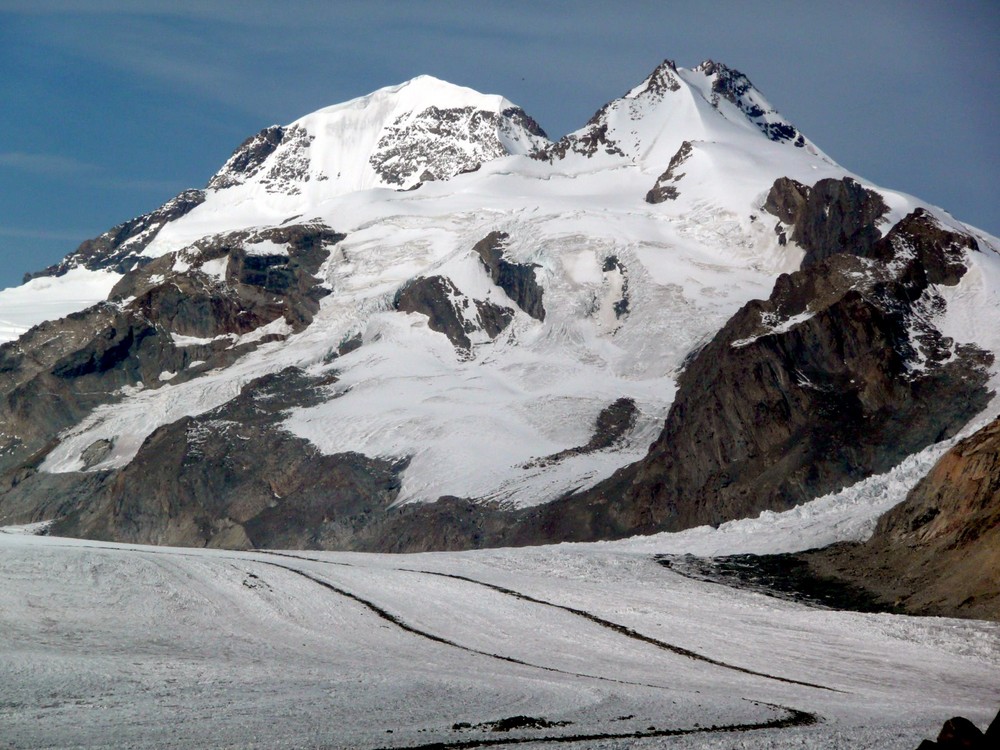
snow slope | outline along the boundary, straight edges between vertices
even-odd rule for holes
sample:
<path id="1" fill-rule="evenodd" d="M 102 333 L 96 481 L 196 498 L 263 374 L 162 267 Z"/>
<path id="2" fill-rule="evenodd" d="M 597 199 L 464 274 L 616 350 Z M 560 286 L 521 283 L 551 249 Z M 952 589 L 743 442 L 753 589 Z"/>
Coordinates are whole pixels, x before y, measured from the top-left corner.
<path id="1" fill-rule="evenodd" d="M 16 339 L 31 327 L 47 320 L 57 319 L 84 309 L 105 299 L 122 275 L 109 271 L 90 271 L 84 268 L 74 268 L 63 276 L 36 278 L 20 286 L 0 290 L 0 344 Z"/>
<path id="2" fill-rule="evenodd" d="M 586 546 L 404 556 L 206 551 L 135 547 L 0 533 L 0 671 L 0 724 L 5 742 L 20 748 L 330 747 L 337 748 L 469 747 L 508 740 L 532 747 L 627 747 L 881 747 L 911 750 L 951 715 L 964 714 L 984 727 L 1000 703 L 995 675 L 1000 665 L 1000 627 L 991 623 L 826 611 L 681 577 L 644 556 Z M 547 721 L 550 725 L 496 732 L 496 723 L 519 715 Z"/>

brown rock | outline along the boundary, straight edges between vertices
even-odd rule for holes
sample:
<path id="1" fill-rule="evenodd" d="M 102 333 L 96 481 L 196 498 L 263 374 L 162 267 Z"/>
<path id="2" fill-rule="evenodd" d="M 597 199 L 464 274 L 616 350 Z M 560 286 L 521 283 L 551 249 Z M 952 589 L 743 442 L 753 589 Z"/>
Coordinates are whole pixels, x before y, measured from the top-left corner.
<path id="1" fill-rule="evenodd" d="M 865 544 L 838 547 L 807 554 L 815 570 L 848 579 L 912 613 L 982 618 L 1000 620 L 1000 418 L 950 449 L 901 504 L 882 516 L 872 538 Z"/>
<path id="2" fill-rule="evenodd" d="M 910 454 L 957 431 L 987 404 L 985 368 L 991 355 L 973 348 L 956 347 L 909 307 L 928 287 L 937 267 L 951 265 L 941 257 L 948 248 L 969 246 L 963 237 L 932 226 L 921 211 L 902 220 L 884 239 L 869 247 L 866 230 L 854 232 L 856 253 L 836 253 L 777 280 L 769 300 L 749 302 L 687 365 L 678 380 L 678 392 L 663 431 L 644 460 L 596 489 L 597 493 L 625 492 L 619 502 L 638 530 L 677 529 L 755 515 L 764 509 L 782 510 L 891 467 Z M 894 263 L 874 265 L 856 255 L 890 257 L 898 247 L 906 249 Z M 819 192 L 841 201 L 840 187 Z M 919 348 L 924 358 L 920 368 L 913 365 Z"/>

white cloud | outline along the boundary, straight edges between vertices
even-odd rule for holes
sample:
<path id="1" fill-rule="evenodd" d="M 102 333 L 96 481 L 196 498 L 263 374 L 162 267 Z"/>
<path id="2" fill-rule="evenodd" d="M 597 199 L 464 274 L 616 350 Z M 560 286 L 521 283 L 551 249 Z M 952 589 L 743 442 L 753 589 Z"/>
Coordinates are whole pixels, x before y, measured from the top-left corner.
<path id="1" fill-rule="evenodd" d="M 5 168 L 40 174 L 77 174 L 85 172 L 90 172 L 96 169 L 95 165 L 73 158 L 55 154 L 31 153 L 16 151 L 10 152 L 0 152 L 0 170 Z"/>

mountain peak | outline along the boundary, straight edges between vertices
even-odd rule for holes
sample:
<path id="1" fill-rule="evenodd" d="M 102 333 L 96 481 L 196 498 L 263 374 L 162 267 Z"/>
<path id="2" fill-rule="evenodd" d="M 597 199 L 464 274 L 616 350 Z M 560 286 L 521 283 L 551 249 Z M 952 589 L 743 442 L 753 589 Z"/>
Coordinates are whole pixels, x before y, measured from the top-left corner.
<path id="1" fill-rule="evenodd" d="M 647 94 L 662 96 L 667 91 L 678 91 L 682 86 L 678 78 L 678 70 L 674 61 L 666 58 L 643 82 L 628 92 L 624 98 L 631 99 Z"/>
<path id="2" fill-rule="evenodd" d="M 211 189 L 220 190 L 246 185 L 269 193 L 295 196 L 307 193 L 323 198 L 376 187 L 410 189 L 425 181 L 448 179 L 459 173 L 478 169 L 483 163 L 506 155 L 531 153 L 549 142 L 541 127 L 521 109 L 502 96 L 485 94 L 423 74 L 401 84 L 385 87 L 364 96 L 320 109 L 286 126 L 272 126 L 243 143 L 208 184 Z"/>
<path id="3" fill-rule="evenodd" d="M 805 149 L 813 156 L 824 158 L 797 129 L 783 118 L 741 72 L 709 59 L 692 69 L 679 68 L 673 60 L 665 59 L 640 83 L 623 96 L 602 106 L 582 129 L 568 135 L 537 156 L 551 161 L 560 160 L 570 154 L 656 165 L 666 165 L 683 142 L 708 141 L 733 143 L 750 135 Z"/>
<path id="4" fill-rule="evenodd" d="M 346 110 L 355 110 L 368 108 L 386 102 L 391 102 L 397 110 L 402 111 L 434 106 L 445 108 L 471 106 L 486 110 L 500 110 L 514 105 L 502 96 L 494 94 L 484 94 L 471 88 L 451 83 L 428 74 L 422 74 L 397 84 L 383 87 L 365 95 L 350 100 L 325 107 L 317 111 L 313 115 L 334 113 Z"/>

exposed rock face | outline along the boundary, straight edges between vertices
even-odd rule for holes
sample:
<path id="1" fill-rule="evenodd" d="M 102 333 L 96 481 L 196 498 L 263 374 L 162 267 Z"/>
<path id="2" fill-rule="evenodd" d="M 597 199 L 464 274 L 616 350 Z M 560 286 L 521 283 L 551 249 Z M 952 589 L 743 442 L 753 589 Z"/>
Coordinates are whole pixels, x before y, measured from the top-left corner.
<path id="1" fill-rule="evenodd" d="M 109 304 L 103 304 L 60 321 L 48 322 L 31 330 L 16 342 L 0 347 L 0 421 L 4 426 L 0 441 L 0 488 L 4 487 L 3 472 L 26 464 L 30 466 L 41 460 L 33 455 L 43 452 L 58 432 L 77 422 L 97 406 L 115 399 L 120 389 L 144 381 L 155 382 L 160 372 L 180 370 L 196 358 L 206 359 L 204 347 L 176 349 L 168 333 L 133 312 L 122 311 Z"/>
<path id="2" fill-rule="evenodd" d="M 555 463 L 571 456 L 587 454 L 610 448 L 622 440 L 635 425 L 638 409 L 633 399 L 624 397 L 618 399 L 600 412 L 596 420 L 592 437 L 585 445 L 567 449 L 541 459 L 535 459 L 524 468 Z"/>
<path id="3" fill-rule="evenodd" d="M 398 474 L 405 463 L 391 463 L 354 454 L 322 456 L 306 442 L 281 430 L 278 426 L 286 409 L 315 403 L 334 380 L 316 381 L 291 368 L 250 382 L 237 398 L 219 408 L 194 418 L 185 418 L 157 430 L 146 441 L 133 462 L 105 481 L 97 497 L 60 520 L 52 531 L 77 536 L 146 543 L 245 548 L 256 546 L 304 548 L 349 546 L 356 531 L 373 511 L 384 510 L 398 495 Z"/>
<path id="4" fill-rule="evenodd" d="M 512 126 L 518 128 L 522 129 L 529 134 L 536 137 L 540 141 L 539 145 L 548 140 L 548 135 L 537 121 L 519 107 L 508 107 L 501 112 L 502 119 L 500 129 L 502 133 L 507 134 L 512 130 Z"/>
<path id="5" fill-rule="evenodd" d="M 496 304 L 488 300 L 472 299 L 462 293 L 449 278 L 438 276 L 419 278 L 401 288 L 394 298 L 394 309 L 402 312 L 422 314 L 428 316 L 428 327 L 432 330 L 445 334 L 458 351 L 464 356 L 470 356 L 473 343 L 469 335 L 477 331 L 483 331 L 492 339 L 499 335 L 513 319 L 514 311 Z"/>
<path id="6" fill-rule="evenodd" d="M 543 304 L 543 295 L 544 291 L 535 278 L 535 270 L 538 264 L 516 264 L 508 261 L 502 256 L 508 235 L 501 232 L 493 232 L 476 244 L 473 249 L 478 254 L 490 277 L 526 314 L 542 322 L 546 316 Z"/>
<path id="7" fill-rule="evenodd" d="M 266 191 L 274 194 L 301 195 L 302 184 L 310 181 L 310 148 L 315 138 L 301 124 L 287 127 L 273 126 L 264 129 L 241 144 L 222 168 L 209 181 L 208 190 L 222 190 L 239 185 L 256 178 Z M 318 179 L 326 179 L 326 175 L 318 174 Z"/>
<path id="8" fill-rule="evenodd" d="M 325 548 L 399 552 L 537 543 L 564 538 L 602 536 L 605 530 L 584 511 L 566 513 L 566 505 L 516 510 L 455 498 L 444 498 L 433 504 L 412 504 L 392 508 L 406 461 L 389 462 L 354 454 L 322 455 L 308 443 L 279 428 L 287 409 L 306 406 L 329 397 L 336 378 L 316 380 L 293 368 L 248 383 L 238 397 L 219 408 L 194 418 L 187 417 L 153 432 L 129 466 L 112 473 L 55 475 L 39 474 L 28 476 L 26 495 L 44 490 L 53 496 L 47 511 L 61 510 L 65 517 L 52 528 L 53 533 L 140 543 L 230 547 Z M 590 452 L 610 447 L 634 425 L 636 407 L 630 399 L 619 399 L 600 412 L 591 441 L 574 452 Z M 82 494 L 68 489 L 84 487 Z"/>
<path id="9" fill-rule="evenodd" d="M 868 247 L 863 232 L 857 245 L 842 246 L 842 252 L 813 262 L 794 274 L 780 276 L 768 301 L 748 303 L 692 360 L 678 380 L 678 393 L 662 433 L 645 460 L 613 477 L 597 493 L 625 493 L 620 504 L 637 529 L 682 528 L 752 515 L 764 509 L 782 510 L 893 466 L 905 456 L 954 433 L 987 404 L 985 368 L 992 356 L 973 347 L 957 346 L 927 323 L 927 314 L 944 306 L 928 285 L 957 282 L 961 253 L 975 249 L 975 240 L 940 229 L 926 213 L 918 210 L 899 223 L 887 236 Z"/>
<path id="10" fill-rule="evenodd" d="M 678 91 L 681 87 L 677 77 L 678 72 L 674 60 L 667 59 L 660 64 L 640 86 L 639 94 L 662 98 L 669 91 Z"/>
<path id="11" fill-rule="evenodd" d="M 620 320 L 628 314 L 630 305 L 628 275 L 625 267 L 617 256 L 612 255 L 605 258 L 602 269 L 605 279 L 619 288 L 617 297 L 612 306 L 616 319 Z"/>
<path id="12" fill-rule="evenodd" d="M 794 228 L 790 237 L 806 251 L 803 268 L 847 249 L 853 254 L 870 258 L 875 243 L 881 235 L 878 227 L 888 208 L 880 195 L 863 187 L 850 178 L 821 180 L 811 188 L 788 178 L 780 178 L 773 184 L 763 208 Z"/>
<path id="13" fill-rule="evenodd" d="M 165 224 L 183 216 L 204 202 L 206 194 L 201 190 L 186 190 L 154 211 L 116 226 L 98 237 L 83 242 L 77 249 L 57 264 L 32 274 L 26 274 L 24 280 L 47 276 L 62 276 L 72 268 L 83 267 L 92 270 L 108 269 L 124 274 L 141 262 L 140 255 Z"/>
<path id="14" fill-rule="evenodd" d="M 468 352 L 471 348 L 471 341 L 468 335 L 474 328 L 472 322 L 466 319 L 463 313 L 469 306 L 469 301 L 455 286 L 449 279 L 441 276 L 419 278 L 400 289 L 394 300 L 394 308 L 400 312 L 425 314 L 428 318 L 428 326 L 432 330 L 445 334 L 456 348 Z"/>
<path id="15" fill-rule="evenodd" d="M 341 236 L 323 225 L 292 225 L 253 233 L 243 232 L 212 238 L 180 254 L 164 256 L 127 274 L 113 290 L 109 301 L 57 321 L 46 322 L 0 348 L 0 423 L 5 424 L 0 440 L 0 487 L 6 487 L 41 460 L 55 436 L 100 405 L 117 401 L 126 387 L 158 388 L 165 372 L 180 380 L 192 378 L 215 367 L 224 366 L 263 343 L 287 334 L 275 333 L 241 341 L 238 337 L 281 319 L 291 332 L 303 329 L 311 321 L 326 290 L 319 286 L 313 275 Z M 285 247 L 284 254 L 272 249 L 270 256 L 252 251 L 263 243 L 269 248 Z M 179 261 L 183 270 L 172 270 Z M 208 269 L 223 269 L 216 275 Z"/>
<path id="16" fill-rule="evenodd" d="M 667 169 L 657 180 L 653 187 L 647 194 L 645 198 L 647 203 L 656 204 L 669 200 L 675 200 L 679 194 L 677 188 L 671 184 L 680 180 L 684 176 L 683 172 L 678 175 L 677 170 L 692 154 L 692 143 L 685 140 L 670 161 Z"/>
<path id="17" fill-rule="evenodd" d="M 404 114 L 385 130 L 368 162 L 385 184 L 405 186 L 418 174 L 421 182 L 452 177 L 460 173 L 476 169 L 485 162 L 507 155 L 508 151 L 501 138 L 513 134 L 514 129 L 521 129 L 534 138 L 540 148 L 548 143 L 547 136 L 537 123 L 519 108 L 508 108 L 499 113 L 469 107 L 457 108 L 440 108 L 431 106 L 416 115 Z"/>
<path id="18" fill-rule="evenodd" d="M 563 159 L 570 154 L 577 154 L 590 158 L 600 153 L 622 157 L 627 156 L 624 146 L 611 133 L 610 117 L 617 109 L 630 108 L 635 104 L 655 104 L 663 100 L 669 93 L 679 91 L 681 86 L 676 65 L 672 60 L 665 60 L 638 86 L 626 94 L 624 98 L 607 103 L 595 112 L 582 129 L 567 135 L 532 154 L 532 158 L 553 162 Z"/>
<path id="19" fill-rule="evenodd" d="M 565 136 L 558 141 L 532 154 L 532 158 L 553 162 L 564 158 L 572 152 L 589 158 L 600 152 L 612 155 L 625 157 L 625 153 L 618 142 L 609 135 L 609 125 L 606 121 L 606 114 L 610 105 L 605 105 L 592 116 L 581 132 L 576 133 Z"/>
<path id="20" fill-rule="evenodd" d="M 1000 418 L 952 447 L 901 504 L 882 516 L 872 538 L 864 545 L 842 545 L 805 556 L 817 570 L 853 581 L 911 613 L 970 617 L 1000 620 Z"/>
<path id="21" fill-rule="evenodd" d="M 321 224 L 307 224 L 231 233 L 210 237 L 179 253 L 161 257 L 122 279 L 111 292 L 109 300 L 120 303 L 128 301 L 127 309 L 135 311 L 179 335 L 209 338 L 229 334 L 242 335 L 283 317 L 294 330 L 300 330 L 310 322 L 327 290 L 317 285 L 314 275 L 328 254 L 328 248 L 344 237 Z"/>
<path id="22" fill-rule="evenodd" d="M 258 133 L 246 139 L 235 151 L 219 172 L 213 176 L 208 185 L 209 189 L 220 190 L 240 184 L 260 171 L 268 157 L 278 148 L 286 134 L 285 128 L 275 125 L 263 129 Z"/>
<path id="23" fill-rule="evenodd" d="M 793 142 L 796 147 L 805 147 L 805 137 L 791 124 L 783 120 L 762 98 L 747 77 L 739 71 L 708 59 L 695 69 L 712 79 L 713 104 L 717 107 L 720 98 L 726 99 L 733 104 L 771 140 L 777 142 L 788 141 Z"/>
<path id="24" fill-rule="evenodd" d="M 952 718 L 945 722 L 935 742 L 924 740 L 916 750 L 995 750 L 999 736 L 1000 727 L 996 718 L 985 734 L 974 724 L 964 717 L 959 716 Z"/>

